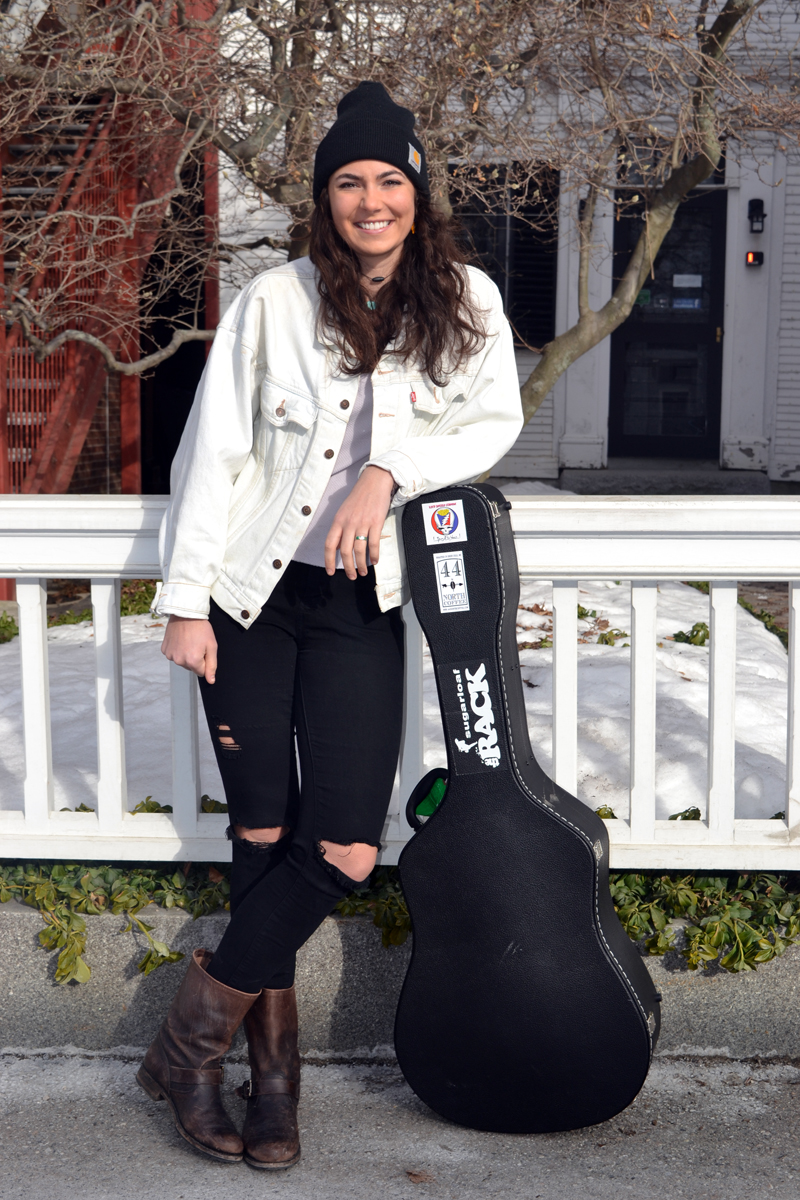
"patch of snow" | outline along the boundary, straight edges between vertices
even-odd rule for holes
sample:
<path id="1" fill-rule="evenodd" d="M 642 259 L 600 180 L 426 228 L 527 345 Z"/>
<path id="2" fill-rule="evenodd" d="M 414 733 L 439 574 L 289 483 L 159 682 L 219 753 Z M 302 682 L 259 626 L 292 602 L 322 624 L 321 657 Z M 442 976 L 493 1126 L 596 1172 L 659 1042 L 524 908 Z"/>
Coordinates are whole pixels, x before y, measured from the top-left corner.
<path id="1" fill-rule="evenodd" d="M 630 584 L 609 582 L 581 582 L 579 604 L 597 616 L 579 620 L 578 673 L 578 796 L 593 808 L 608 803 L 620 818 L 628 817 L 630 702 L 630 637 L 620 637 L 614 646 L 597 644 L 598 634 L 610 629 L 631 632 Z M 659 586 L 657 638 L 657 816 L 662 819 L 693 805 L 706 815 L 709 648 L 673 642 L 671 636 L 709 618 L 709 597 L 681 583 L 664 583 Z M 768 818 L 784 808 L 788 659 L 782 644 L 742 607 L 737 610 L 736 815 L 741 818 Z M 146 615 L 122 618 L 122 651 L 129 808 L 149 794 L 162 804 L 171 799 L 170 699 L 168 663 L 159 652 L 165 624 Z M 85 623 L 48 630 L 56 809 L 95 804 L 96 781 L 94 666 L 92 625 Z M 22 739 L 19 646 L 17 639 L 0 647 L 0 808 L 21 809 L 24 769 Z M 547 771 L 552 762 L 552 648 L 520 651 L 529 725 L 534 750 Z M 523 583 L 517 640 L 538 643 L 551 633 L 552 588 L 548 581 Z M 426 760 L 431 767 L 446 762 L 431 660 L 425 651 L 424 702 Z M 201 783 L 203 792 L 223 801 L 224 795 L 201 707 Z"/>
<path id="2" fill-rule="evenodd" d="M 620 637 L 614 646 L 597 644 L 598 624 L 631 633 L 630 584 L 592 581 L 579 584 L 579 603 L 597 616 L 578 622 L 578 796 L 592 808 L 610 804 L 618 818 L 629 817 L 630 657 L 629 637 Z M 659 585 L 657 635 L 657 819 L 664 819 L 693 805 L 706 811 L 709 648 L 670 641 L 677 631 L 689 631 L 697 621 L 709 623 L 709 597 L 685 584 L 668 582 Z M 785 777 L 788 657 L 780 641 L 742 607 L 737 608 L 736 784 L 736 817 L 768 818 L 785 808 Z M 546 771 L 552 768 L 552 648 L 520 650 L 528 722 L 534 751 Z M 552 633 L 552 588 L 550 582 L 522 582 L 517 641 L 537 642 Z M 447 765 L 431 660 L 426 650 L 424 687 L 426 760 L 432 766 Z"/>
<path id="3" fill-rule="evenodd" d="M 129 810 L 148 795 L 164 805 L 171 802 L 172 783 L 169 663 L 159 652 L 166 622 L 147 614 L 121 618 L 123 682 Z M 53 627 L 48 632 L 55 810 L 78 807 L 82 803 L 95 808 L 97 783 L 94 637 L 91 621 Z M 22 736 L 19 638 L 0 646 L 0 809 L 23 809 L 24 754 Z M 223 788 L 200 705 L 200 756 L 201 790 L 217 800 L 224 800 Z"/>

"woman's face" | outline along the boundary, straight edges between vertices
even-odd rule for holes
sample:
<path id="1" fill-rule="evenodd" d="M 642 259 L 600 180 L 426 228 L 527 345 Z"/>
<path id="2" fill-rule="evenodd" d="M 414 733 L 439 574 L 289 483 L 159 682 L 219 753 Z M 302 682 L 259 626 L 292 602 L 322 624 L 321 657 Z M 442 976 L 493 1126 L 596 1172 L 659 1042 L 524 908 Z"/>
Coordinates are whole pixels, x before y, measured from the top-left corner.
<path id="1" fill-rule="evenodd" d="M 384 258 L 399 250 L 409 233 L 414 220 L 416 192 L 413 184 L 403 172 L 389 164 L 373 160 L 363 160 L 347 164 L 333 173 L 327 185 L 332 217 L 338 233 L 360 258 Z"/>

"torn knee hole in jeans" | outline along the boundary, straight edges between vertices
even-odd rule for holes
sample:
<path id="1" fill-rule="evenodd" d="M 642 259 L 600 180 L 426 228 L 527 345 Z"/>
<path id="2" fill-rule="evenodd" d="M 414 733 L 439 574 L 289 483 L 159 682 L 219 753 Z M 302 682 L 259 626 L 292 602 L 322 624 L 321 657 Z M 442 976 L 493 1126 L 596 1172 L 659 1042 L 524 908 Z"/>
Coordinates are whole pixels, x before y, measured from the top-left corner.
<path id="1" fill-rule="evenodd" d="M 233 826 L 228 826 L 226 830 L 226 838 L 240 847 L 247 853 L 270 853 L 280 846 L 284 842 L 290 831 L 287 826 L 286 832 L 273 841 L 262 841 L 240 836 L 235 830 Z M 237 827 L 249 832 L 249 827 L 241 825 Z"/>
<path id="2" fill-rule="evenodd" d="M 231 735 L 231 730 L 229 725 L 225 724 L 216 723 L 216 728 L 218 732 L 218 741 L 223 748 L 229 751 L 240 751 L 241 747 Z"/>

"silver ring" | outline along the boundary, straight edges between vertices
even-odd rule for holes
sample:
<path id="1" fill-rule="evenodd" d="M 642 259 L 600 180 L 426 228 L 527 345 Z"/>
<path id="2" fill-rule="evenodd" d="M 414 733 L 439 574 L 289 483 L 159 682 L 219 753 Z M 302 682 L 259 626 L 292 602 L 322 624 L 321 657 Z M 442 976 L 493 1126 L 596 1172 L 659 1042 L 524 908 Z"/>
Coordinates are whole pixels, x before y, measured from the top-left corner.
<path id="1" fill-rule="evenodd" d="M 353 540 L 358 540 L 367 541 L 369 536 L 365 535 L 355 535 L 355 539 Z"/>

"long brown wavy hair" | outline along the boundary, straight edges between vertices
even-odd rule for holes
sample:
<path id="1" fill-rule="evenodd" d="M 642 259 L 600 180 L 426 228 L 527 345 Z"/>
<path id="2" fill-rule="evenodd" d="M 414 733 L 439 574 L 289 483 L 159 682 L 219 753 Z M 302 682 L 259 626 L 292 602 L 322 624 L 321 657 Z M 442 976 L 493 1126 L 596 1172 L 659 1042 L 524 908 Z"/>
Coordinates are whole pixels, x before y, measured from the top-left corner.
<path id="1" fill-rule="evenodd" d="M 319 335 L 334 344 L 340 353 L 340 371 L 350 376 L 374 371 L 388 343 L 395 340 L 392 352 L 405 362 L 416 360 L 434 384 L 444 387 L 446 376 L 484 345 L 486 334 L 481 315 L 469 293 L 465 256 L 455 236 L 452 222 L 433 207 L 428 197 L 418 192 L 416 200 L 415 231 L 406 238 L 400 263 L 392 278 L 377 292 L 375 310 L 368 309 L 359 260 L 335 228 L 326 187 L 313 211 L 309 255 L 318 272 L 317 288 L 320 296 Z"/>

